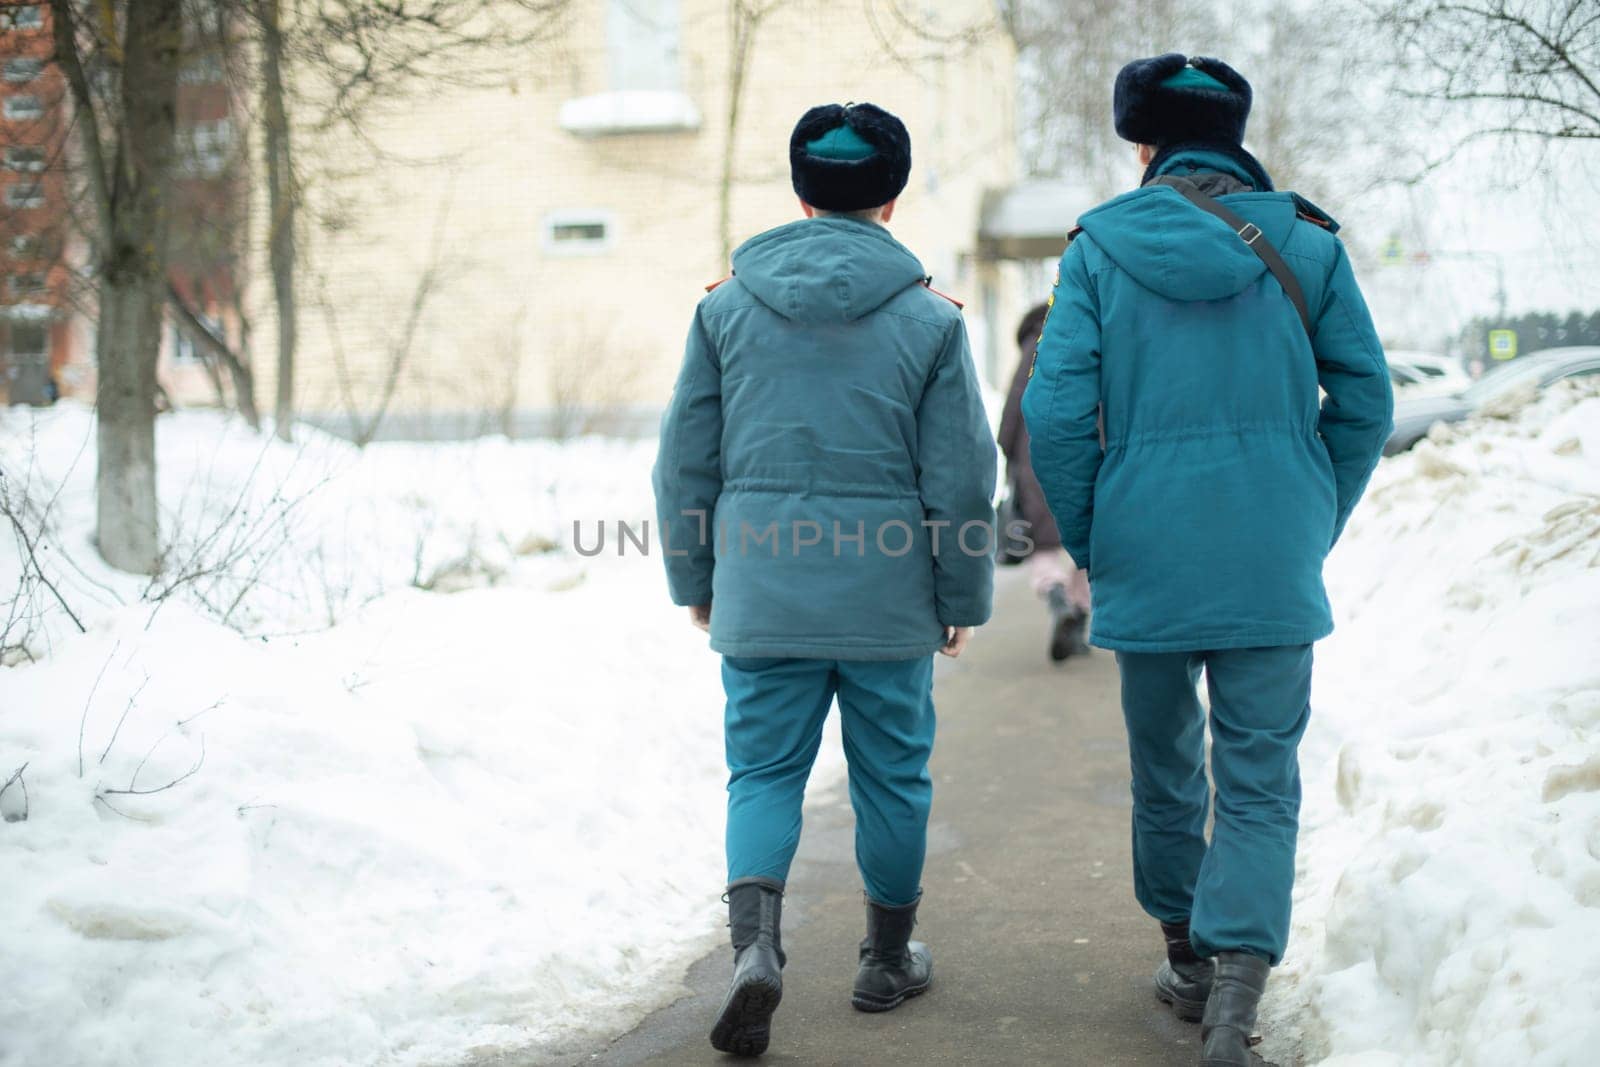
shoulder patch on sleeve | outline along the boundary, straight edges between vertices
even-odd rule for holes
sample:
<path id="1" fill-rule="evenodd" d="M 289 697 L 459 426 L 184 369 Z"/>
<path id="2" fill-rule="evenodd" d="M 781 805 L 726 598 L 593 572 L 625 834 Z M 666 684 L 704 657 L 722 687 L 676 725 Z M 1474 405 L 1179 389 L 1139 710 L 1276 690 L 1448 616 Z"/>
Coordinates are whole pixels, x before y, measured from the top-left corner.
<path id="1" fill-rule="evenodd" d="M 1297 218 L 1311 223 L 1331 233 L 1338 233 L 1340 228 L 1339 223 L 1335 220 L 1325 211 L 1307 199 L 1297 193 L 1291 193 Z"/>
<path id="2" fill-rule="evenodd" d="M 1066 234 L 1066 242 L 1069 247 L 1079 234 L 1083 232 L 1083 226 L 1075 226 Z"/>
<path id="3" fill-rule="evenodd" d="M 931 282 L 931 278 L 923 280 L 922 285 L 930 292 L 950 302 L 958 309 L 964 309 L 964 303 L 957 299 L 932 287 Z"/>
<path id="4" fill-rule="evenodd" d="M 734 276 L 731 274 L 715 282 L 705 286 L 705 292 L 710 293 L 731 279 Z"/>

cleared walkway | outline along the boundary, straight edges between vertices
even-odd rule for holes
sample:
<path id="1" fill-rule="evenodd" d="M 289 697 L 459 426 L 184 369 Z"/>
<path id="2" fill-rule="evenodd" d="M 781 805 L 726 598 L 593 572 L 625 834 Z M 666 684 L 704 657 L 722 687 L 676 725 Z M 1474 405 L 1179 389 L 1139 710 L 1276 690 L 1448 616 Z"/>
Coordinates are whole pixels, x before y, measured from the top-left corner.
<path id="1" fill-rule="evenodd" d="M 785 996 L 764 1064 L 981 1064 L 1190 1065 L 1198 1059 L 1198 1028 L 1178 1022 L 1151 992 L 1150 975 L 1163 954 L 1159 929 L 1135 904 L 1131 887 L 1127 761 L 1113 656 L 1103 651 L 1056 668 L 1045 660 L 1044 618 L 1017 571 L 999 574 L 996 617 L 959 661 L 941 660 L 936 686 L 940 730 L 933 770 L 937 789 L 919 932 L 935 954 L 935 984 L 930 993 L 884 1015 L 857 1014 L 848 1004 L 863 919 L 859 881 L 853 863 L 851 814 L 841 788 L 810 810 L 785 903 Z M 709 1048 L 707 1033 L 730 972 L 731 952 L 721 948 L 691 969 L 690 994 L 608 1044 L 555 1062 L 616 1065 L 735 1064 Z"/>

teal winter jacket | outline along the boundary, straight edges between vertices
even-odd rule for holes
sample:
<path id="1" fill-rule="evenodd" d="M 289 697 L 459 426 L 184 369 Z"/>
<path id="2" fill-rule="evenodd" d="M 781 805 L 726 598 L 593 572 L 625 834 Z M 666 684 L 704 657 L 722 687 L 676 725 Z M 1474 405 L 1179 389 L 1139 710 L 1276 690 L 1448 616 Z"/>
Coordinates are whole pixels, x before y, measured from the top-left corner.
<path id="1" fill-rule="evenodd" d="M 1333 630 L 1321 569 L 1380 457 L 1392 421 L 1392 392 L 1383 353 L 1333 221 L 1294 194 L 1246 191 L 1218 197 L 1274 243 L 1302 285 L 1312 319 L 1310 336 L 1278 281 L 1231 228 L 1166 186 L 1147 186 L 1101 205 L 1080 218 L 1081 231 L 1065 252 L 1023 406 L 1034 468 L 1071 556 L 1089 572 L 1093 591 L 1092 641 L 1103 648 L 1144 652 L 1310 644 Z"/>
<path id="2" fill-rule="evenodd" d="M 654 483 L 670 593 L 676 604 L 712 604 L 711 645 L 724 655 L 884 660 L 929 655 L 942 644 L 943 626 L 981 625 L 989 616 L 992 590 L 992 506 L 996 456 L 959 307 L 926 287 L 920 262 L 882 227 L 841 215 L 795 222 L 759 235 L 734 252 L 734 275 L 700 302 L 690 329 L 682 369 L 662 423 Z"/>

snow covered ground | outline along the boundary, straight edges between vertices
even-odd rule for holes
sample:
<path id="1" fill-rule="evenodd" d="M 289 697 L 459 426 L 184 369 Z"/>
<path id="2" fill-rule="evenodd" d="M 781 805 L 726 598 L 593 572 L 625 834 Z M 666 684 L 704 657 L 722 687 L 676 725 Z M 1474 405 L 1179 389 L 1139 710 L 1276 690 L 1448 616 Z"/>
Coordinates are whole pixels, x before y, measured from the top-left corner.
<path id="1" fill-rule="evenodd" d="M 0 784 L 26 768 L 0 795 L 0 865 L 7 892 L 0 932 L 0 1065 L 446 1064 L 477 1053 L 618 1030 L 669 995 L 684 966 L 719 932 L 723 779 L 716 658 L 666 599 L 657 559 L 608 554 L 588 560 L 571 551 L 571 518 L 638 520 L 651 510 L 647 474 L 655 446 L 601 441 L 351 446 L 304 429 L 295 447 L 269 441 L 211 413 L 179 413 L 159 421 L 163 522 L 176 541 L 166 577 L 153 584 L 104 569 L 92 548 L 93 421 L 86 408 L 65 404 L 48 412 L 0 410 L 0 494 L 27 532 L 43 571 L 89 632 L 81 634 L 50 588 L 23 576 L 26 546 L 0 538 L 0 604 L 22 587 L 21 614 L 0 615 Z M 1321 647 L 1314 716 L 1303 754 L 1306 801 L 1294 940 L 1266 1005 L 1267 1051 L 1286 1064 L 1588 1064 L 1600 1034 L 1600 664 L 1600 394 L 1568 385 L 1522 410 L 1455 428 L 1382 466 L 1327 571 L 1341 629 Z M 827 745 L 818 785 L 840 774 L 837 744 Z"/>
<path id="2" fill-rule="evenodd" d="M 1319 648 L 1312 721 L 1302 753 L 1305 796 L 1293 939 L 1270 991 L 1264 1019 L 1274 1058 L 1338 1065 L 1573 1065 L 1593 1063 L 1600 1039 L 1600 657 L 1600 390 L 1569 383 L 1519 411 L 1441 431 L 1412 452 L 1384 463 L 1327 568 L 1339 631 Z"/>
<path id="3" fill-rule="evenodd" d="M 623 1026 L 662 1000 L 720 922 L 722 804 L 721 696 L 715 657 L 666 596 L 658 558 L 575 555 L 570 521 L 627 520 L 650 513 L 648 470 L 655 446 L 601 441 L 351 446 L 304 429 L 294 447 L 254 435 L 212 413 L 163 416 L 158 437 L 164 522 L 178 542 L 167 577 L 153 584 L 105 569 L 92 549 L 93 422 L 87 409 L 65 403 L 52 411 L 0 410 L 0 470 L 44 571 L 89 632 L 82 634 L 48 588 L 33 580 L 3 643 L 11 669 L 0 669 L 0 783 L 26 769 L 1 795 L 0 1062 L 8 1067 L 425 1064 Z M 0 545 L 0 604 L 17 591 L 25 553 L 8 533 Z"/>

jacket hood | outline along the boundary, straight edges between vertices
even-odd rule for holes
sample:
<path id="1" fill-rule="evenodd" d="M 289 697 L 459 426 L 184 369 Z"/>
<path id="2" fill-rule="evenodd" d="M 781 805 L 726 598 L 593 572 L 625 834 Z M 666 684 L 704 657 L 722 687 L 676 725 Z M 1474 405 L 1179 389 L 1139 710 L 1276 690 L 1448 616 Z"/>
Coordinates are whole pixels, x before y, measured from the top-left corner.
<path id="1" fill-rule="evenodd" d="M 731 257 L 735 276 L 751 294 L 782 317 L 797 322 L 852 321 L 871 313 L 903 290 L 924 281 L 925 273 L 919 260 L 880 225 L 845 216 L 827 216 L 796 221 L 758 235 L 739 247 Z"/>
<path id="2" fill-rule="evenodd" d="M 1243 291 L 1266 270 L 1265 264 L 1225 222 L 1191 204 L 1177 190 L 1164 186 L 1148 186 L 1112 200 L 1082 216 L 1078 224 L 1115 263 L 1145 287 L 1165 297 L 1186 302 L 1223 299 Z M 1249 193 L 1227 196 L 1226 205 L 1259 228 L 1269 241 L 1281 248 L 1295 220 L 1296 205 L 1291 193 Z"/>

